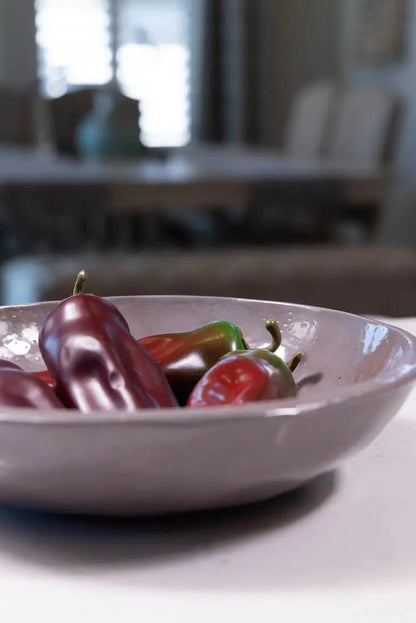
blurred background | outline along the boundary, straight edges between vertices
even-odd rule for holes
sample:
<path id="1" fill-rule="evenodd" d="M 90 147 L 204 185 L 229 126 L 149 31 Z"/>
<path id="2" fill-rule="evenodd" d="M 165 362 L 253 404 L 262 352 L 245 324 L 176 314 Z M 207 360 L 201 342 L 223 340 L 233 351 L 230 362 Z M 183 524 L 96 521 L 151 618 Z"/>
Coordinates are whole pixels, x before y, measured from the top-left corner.
<path id="1" fill-rule="evenodd" d="M 61 298 L 69 294 L 75 274 L 83 267 L 90 273 L 89 288 L 98 294 L 200 294 L 283 300 L 334 307 L 360 313 L 401 316 L 416 314 L 416 184 L 416 0 L 0 0 L 0 293 L 2 305 Z"/>

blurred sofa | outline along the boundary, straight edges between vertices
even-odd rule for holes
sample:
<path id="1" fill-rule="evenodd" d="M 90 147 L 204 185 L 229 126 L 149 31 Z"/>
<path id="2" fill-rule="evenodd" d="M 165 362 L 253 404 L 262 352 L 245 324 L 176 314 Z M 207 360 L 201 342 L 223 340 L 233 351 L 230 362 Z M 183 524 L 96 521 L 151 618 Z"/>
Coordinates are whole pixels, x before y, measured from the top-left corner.
<path id="1" fill-rule="evenodd" d="M 282 248 L 245 248 L 206 250 L 172 251 L 126 254 L 91 254 L 72 256 L 23 256 L 5 262 L 1 268 L 2 304 L 20 304 L 43 300 L 57 300 L 70 296 L 77 271 L 84 267 L 88 274 L 87 291 L 101 295 L 166 294 L 226 296 L 286 301 L 334 308 L 356 313 L 395 316 L 416 315 L 416 251 L 373 247 L 305 247 Z"/>

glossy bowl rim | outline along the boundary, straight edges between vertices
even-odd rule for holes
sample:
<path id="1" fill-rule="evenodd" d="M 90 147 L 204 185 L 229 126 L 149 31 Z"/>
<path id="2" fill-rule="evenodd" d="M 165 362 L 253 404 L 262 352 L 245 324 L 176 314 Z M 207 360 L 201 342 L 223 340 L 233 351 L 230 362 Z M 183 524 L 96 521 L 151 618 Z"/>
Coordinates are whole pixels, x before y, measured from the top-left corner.
<path id="1" fill-rule="evenodd" d="M 112 302 L 128 299 L 179 299 L 203 301 L 218 301 L 223 300 L 259 304 L 277 304 L 284 307 L 303 309 L 319 312 L 323 311 L 371 322 L 389 329 L 405 338 L 413 354 L 413 362 L 402 365 L 392 370 L 390 375 L 377 380 L 377 377 L 325 392 L 325 396 L 312 400 L 299 401 L 298 397 L 292 398 L 254 402 L 241 406 L 228 406 L 189 408 L 163 408 L 128 411 L 119 410 L 82 412 L 68 409 L 39 410 L 19 407 L 0 407 L 0 424 L 39 424 L 74 425 L 139 423 L 145 425 L 172 425 L 197 423 L 202 424 L 216 421 L 233 422 L 263 418 L 289 417 L 316 412 L 334 405 L 340 405 L 382 392 L 400 388 L 416 380 L 416 336 L 405 330 L 371 316 L 365 316 L 331 308 L 281 301 L 250 299 L 230 297 L 181 295 L 128 295 L 120 296 L 103 297 Z M 19 309 L 56 304 L 60 301 L 42 301 L 20 305 L 0 306 L 0 310 Z"/>

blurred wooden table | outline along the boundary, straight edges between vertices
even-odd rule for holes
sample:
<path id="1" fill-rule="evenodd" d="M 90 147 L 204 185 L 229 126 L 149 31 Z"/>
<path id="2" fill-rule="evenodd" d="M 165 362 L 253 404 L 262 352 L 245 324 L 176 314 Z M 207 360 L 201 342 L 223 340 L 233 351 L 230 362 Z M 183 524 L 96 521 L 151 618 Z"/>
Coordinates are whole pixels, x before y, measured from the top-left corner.
<path id="1" fill-rule="evenodd" d="M 208 210 L 235 205 L 255 206 L 262 202 L 268 202 L 277 210 L 301 202 L 314 208 L 326 206 L 329 214 L 333 206 L 346 206 L 366 219 L 374 220 L 385 194 L 390 175 L 387 171 L 344 162 L 306 161 L 283 157 L 272 151 L 240 147 L 212 146 L 188 147 L 174 150 L 164 159 L 146 156 L 135 161 L 99 162 L 81 162 L 38 151 L 4 146 L 0 147 L 0 184 L 40 184 L 44 185 L 93 184 L 103 185 L 106 189 L 107 209 L 116 212 L 130 212 L 171 210 L 177 207 Z"/>
<path id="2" fill-rule="evenodd" d="M 175 205 L 183 207 L 207 209 L 236 204 L 250 204 L 266 194 L 275 205 L 277 210 L 281 202 L 321 200 L 333 198 L 353 206 L 380 202 L 384 197 L 389 177 L 386 171 L 343 162 L 304 161 L 283 157 L 271 151 L 238 147 L 207 146 L 179 149 L 164 161 L 145 160 L 137 163 L 116 163 L 93 165 L 90 171 L 105 172 L 109 185 L 109 204 L 113 210 L 137 211 L 150 206 L 168 210 Z"/>

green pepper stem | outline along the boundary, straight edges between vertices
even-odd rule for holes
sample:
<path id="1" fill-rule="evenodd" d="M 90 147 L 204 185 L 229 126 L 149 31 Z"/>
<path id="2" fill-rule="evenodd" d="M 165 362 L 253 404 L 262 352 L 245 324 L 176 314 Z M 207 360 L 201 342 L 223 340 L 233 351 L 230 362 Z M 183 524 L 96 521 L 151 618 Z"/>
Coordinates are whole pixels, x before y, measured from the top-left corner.
<path id="1" fill-rule="evenodd" d="M 87 279 L 87 275 L 85 271 L 86 270 L 81 270 L 78 274 L 75 283 L 73 291 L 73 296 L 83 294 L 85 284 Z"/>
<path id="2" fill-rule="evenodd" d="M 266 329 L 272 337 L 272 341 L 270 345 L 265 349 L 273 353 L 277 351 L 281 344 L 282 338 L 281 331 L 279 325 L 277 321 L 273 319 L 266 320 L 265 327 Z"/>
<path id="3" fill-rule="evenodd" d="M 304 356 L 304 353 L 300 351 L 295 354 L 292 359 L 288 365 L 288 366 L 292 373 L 294 372 L 302 360 Z"/>

